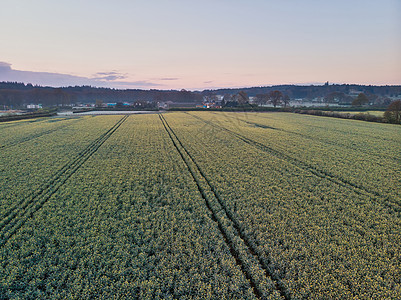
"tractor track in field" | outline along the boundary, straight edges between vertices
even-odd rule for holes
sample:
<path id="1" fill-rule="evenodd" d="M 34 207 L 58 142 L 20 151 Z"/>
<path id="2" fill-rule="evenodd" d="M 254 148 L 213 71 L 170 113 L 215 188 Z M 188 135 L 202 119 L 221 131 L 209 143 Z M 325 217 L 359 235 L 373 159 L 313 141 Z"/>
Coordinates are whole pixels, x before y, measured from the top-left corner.
<path id="1" fill-rule="evenodd" d="M 39 138 L 45 135 L 50 134 L 57 131 L 68 127 L 73 125 L 77 122 L 78 122 L 83 119 L 74 119 L 76 120 L 68 124 L 63 125 L 57 128 L 46 130 L 42 132 L 25 137 L 21 138 L 21 139 L 11 143 L 3 145 L 0 145 L 0 149 L 5 149 L 22 144 L 23 143 Z"/>
<path id="2" fill-rule="evenodd" d="M 350 189 L 360 195 L 367 196 L 374 199 L 379 203 L 399 214 L 401 213 L 401 204 L 387 196 L 382 195 L 376 191 L 372 191 L 362 186 L 353 183 L 323 170 L 317 168 L 301 160 L 288 155 L 270 147 L 257 141 L 251 139 L 243 135 L 218 124 L 205 120 L 198 116 L 188 113 L 187 114 L 213 127 L 217 127 L 248 144 L 271 155 L 288 162 L 298 168 L 305 170 L 322 179 L 327 180 L 343 187 Z"/>
<path id="3" fill-rule="evenodd" d="M 282 299 L 290 299 L 290 295 L 286 290 L 281 281 L 275 273 L 270 260 L 255 245 L 255 241 L 246 235 L 245 231 L 235 215 L 227 207 L 212 184 L 193 157 L 187 150 L 162 114 L 158 115 L 167 133 L 176 149 L 191 175 L 197 187 L 199 192 L 204 200 L 208 209 L 222 236 L 236 262 L 248 280 L 257 298 L 263 299 L 276 290 Z M 261 275 L 271 284 L 268 288 L 261 282 L 260 277 Z M 263 275 L 252 272 L 253 268 L 259 269 Z"/>
<path id="4" fill-rule="evenodd" d="M 122 118 L 108 130 L 94 141 L 82 151 L 71 161 L 66 164 L 53 175 L 52 179 L 44 184 L 27 198 L 20 201 L 4 213 L 0 222 L 0 247 L 4 245 L 24 224 L 27 220 L 31 218 L 34 213 L 38 211 L 63 184 L 89 159 L 110 137 L 125 121 L 128 117 L 128 114 Z"/>
<path id="5" fill-rule="evenodd" d="M 306 139 L 308 139 L 314 141 L 318 141 L 321 143 L 337 147 L 344 147 L 344 148 L 364 153 L 366 155 L 372 156 L 380 158 L 385 158 L 391 161 L 397 165 L 401 163 L 401 160 L 393 157 L 385 156 L 373 153 L 371 153 L 360 148 L 352 147 L 349 146 L 341 143 L 337 143 L 328 141 L 322 138 L 310 136 L 310 135 L 299 133 L 275 127 L 248 121 L 238 118 L 233 118 L 235 117 L 225 115 L 225 117 L 231 118 L 246 123 L 246 124 L 261 128 L 275 130 L 280 131 L 291 134 L 296 136 L 300 136 Z M 388 167 L 382 163 L 376 161 L 373 163 L 375 163 L 383 167 Z"/>

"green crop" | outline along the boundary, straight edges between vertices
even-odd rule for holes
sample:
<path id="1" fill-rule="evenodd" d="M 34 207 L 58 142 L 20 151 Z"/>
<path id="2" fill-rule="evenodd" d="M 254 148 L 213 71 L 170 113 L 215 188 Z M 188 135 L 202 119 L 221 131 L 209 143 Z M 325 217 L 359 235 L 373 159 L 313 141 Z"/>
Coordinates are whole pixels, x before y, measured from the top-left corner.
<path id="1" fill-rule="evenodd" d="M 283 113 L 174 112 L 162 114 L 39 119 L 34 122 L 22 121 L 3 123 L 0 130 L 0 299 L 14 299 L 310 299 L 396 299 L 401 297 L 401 189 L 401 131 L 399 126 Z"/>

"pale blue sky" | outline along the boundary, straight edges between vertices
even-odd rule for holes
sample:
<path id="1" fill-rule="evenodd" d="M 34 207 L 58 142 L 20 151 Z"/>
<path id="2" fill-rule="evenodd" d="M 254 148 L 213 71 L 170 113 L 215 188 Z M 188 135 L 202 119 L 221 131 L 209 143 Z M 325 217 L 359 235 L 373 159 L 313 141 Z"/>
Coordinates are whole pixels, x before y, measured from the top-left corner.
<path id="1" fill-rule="evenodd" d="M 224 0 L 185 1 L 179 0 L 128 1 L 123 0 L 101 1 L 2 0 L 0 16 L 0 80 L 16 80 L 56 86 L 88 84 L 121 88 L 201 89 L 205 88 L 251 86 L 294 83 L 321 83 L 327 81 L 338 83 L 384 84 L 401 84 L 401 0 L 366 1 L 358 0 L 339 1 L 309 0 L 300 1 Z"/>

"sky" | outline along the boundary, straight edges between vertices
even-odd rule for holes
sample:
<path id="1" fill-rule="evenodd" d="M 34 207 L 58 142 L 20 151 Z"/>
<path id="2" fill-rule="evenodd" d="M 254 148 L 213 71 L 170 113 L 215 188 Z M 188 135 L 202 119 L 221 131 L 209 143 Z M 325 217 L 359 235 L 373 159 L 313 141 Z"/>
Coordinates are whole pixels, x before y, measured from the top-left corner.
<path id="1" fill-rule="evenodd" d="M 173 89 L 199 90 L 229 87 L 244 87 L 286 84 L 321 84 L 327 81 L 334 83 L 389 85 L 401 84 L 401 0 L 302 0 L 205 0 L 201 1 L 189 0 L 115 0 L 111 1 L 101 0 L 1 0 L 0 13 L 0 81 L 14 81 L 51 86 L 87 85 L 116 88 Z"/>

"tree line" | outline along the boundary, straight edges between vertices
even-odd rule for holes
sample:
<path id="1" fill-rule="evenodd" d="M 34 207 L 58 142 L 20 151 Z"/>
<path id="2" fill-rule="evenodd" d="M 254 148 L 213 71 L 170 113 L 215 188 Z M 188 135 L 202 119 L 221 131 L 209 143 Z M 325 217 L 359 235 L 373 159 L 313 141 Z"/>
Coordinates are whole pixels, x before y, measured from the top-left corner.
<path id="1" fill-rule="evenodd" d="M 352 102 L 350 95 L 354 93 L 363 93 L 370 97 L 373 99 L 379 99 L 401 96 L 401 85 L 388 85 L 382 86 L 366 85 L 344 84 L 331 84 L 327 83 L 324 85 L 311 85 L 307 86 L 295 85 L 280 85 L 260 87 L 243 88 L 233 89 L 226 89 L 206 90 L 201 93 L 213 93 L 222 95 L 229 94 L 235 94 L 241 91 L 246 92 L 250 97 L 254 97 L 260 94 L 267 94 L 275 90 L 279 91 L 287 95 L 292 99 L 312 99 L 320 97 L 325 98 L 329 101 L 335 100 L 337 98 L 344 101 L 340 102 Z"/>
<path id="2" fill-rule="evenodd" d="M 94 103 L 99 100 L 104 103 L 111 102 L 134 102 L 138 101 L 155 102 L 200 103 L 208 97 L 212 100 L 214 95 L 224 95 L 223 102 L 233 106 L 234 101 L 240 104 L 248 101 L 250 97 L 255 97 L 257 103 L 262 104 L 270 103 L 274 106 L 287 106 L 290 99 L 304 99 L 309 100 L 320 98 L 327 103 L 353 103 L 357 95 L 361 93 L 367 97 L 357 99 L 361 104 L 366 103 L 385 106 L 389 105 L 394 98 L 401 97 L 401 86 L 331 85 L 327 83 L 321 86 L 311 85 L 307 86 L 284 85 L 265 87 L 259 87 L 236 89 L 224 89 L 197 91 L 177 90 L 146 90 L 134 89 L 122 90 L 107 88 L 100 88 L 88 86 L 61 87 L 57 88 L 40 86 L 15 82 L 0 82 L 0 106 L 11 108 L 20 108 L 27 104 L 40 104 L 44 106 L 67 105 L 78 103 Z"/>
<path id="3" fill-rule="evenodd" d="M 59 88 L 36 86 L 28 84 L 13 82 L 0 82 L 0 105 L 9 108 L 20 108 L 27 104 L 41 104 L 44 106 L 54 106 L 58 105 L 65 106 L 77 103 L 95 103 L 100 100 L 104 103 L 111 102 L 135 102 L 139 101 L 156 102 L 202 102 L 203 97 L 201 93 L 193 92 L 185 90 L 144 90 L 136 89 L 120 90 L 108 88 L 99 88 L 87 86 L 63 87 Z"/>

